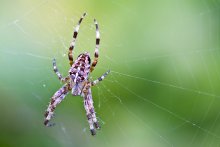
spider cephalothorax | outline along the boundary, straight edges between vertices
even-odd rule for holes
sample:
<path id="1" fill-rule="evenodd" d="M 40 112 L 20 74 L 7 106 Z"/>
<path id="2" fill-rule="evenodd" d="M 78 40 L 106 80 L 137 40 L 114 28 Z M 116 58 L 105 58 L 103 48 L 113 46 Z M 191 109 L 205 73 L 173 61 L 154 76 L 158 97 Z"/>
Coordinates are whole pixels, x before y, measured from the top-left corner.
<path id="1" fill-rule="evenodd" d="M 72 52 L 75 46 L 75 42 L 77 37 L 80 25 L 83 19 L 86 15 L 86 13 L 84 13 L 75 29 L 73 35 L 73 39 L 70 45 L 68 55 L 71 67 L 69 71 L 69 75 L 67 77 L 63 78 L 63 77 L 59 72 L 56 66 L 56 62 L 54 58 L 53 63 L 53 65 L 54 71 L 62 82 L 65 83 L 64 86 L 59 89 L 52 97 L 48 107 L 45 113 L 45 119 L 44 123 L 46 126 L 50 126 L 54 125 L 49 122 L 53 116 L 56 107 L 64 98 L 71 90 L 72 95 L 76 96 L 80 96 L 83 97 L 84 101 L 84 108 L 85 108 L 88 121 L 90 128 L 91 134 L 94 135 L 96 134 L 96 129 L 100 129 L 100 128 L 96 115 L 93 104 L 91 89 L 91 86 L 95 86 L 98 82 L 102 81 L 108 74 L 111 71 L 108 71 L 96 80 L 92 81 L 89 80 L 89 75 L 94 69 L 98 61 L 99 51 L 100 35 L 97 21 L 95 19 L 94 21 L 96 28 L 96 44 L 94 56 L 95 57 L 92 63 L 91 64 L 90 54 L 87 52 L 80 54 L 74 62 L 73 61 L 73 57 Z"/>

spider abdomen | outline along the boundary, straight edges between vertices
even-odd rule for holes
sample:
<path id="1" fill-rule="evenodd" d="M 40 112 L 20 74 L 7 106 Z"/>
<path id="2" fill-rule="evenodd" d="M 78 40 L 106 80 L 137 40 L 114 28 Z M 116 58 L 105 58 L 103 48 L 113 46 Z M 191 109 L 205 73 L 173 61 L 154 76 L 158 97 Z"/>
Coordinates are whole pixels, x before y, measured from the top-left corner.
<path id="1" fill-rule="evenodd" d="M 72 92 L 73 95 L 79 95 L 81 94 L 81 90 L 83 85 L 83 81 L 87 80 L 88 78 L 88 77 L 90 70 L 90 58 L 89 53 L 85 52 L 87 53 L 81 54 L 80 54 L 76 60 L 74 62 L 72 66 L 69 71 L 70 77 L 73 85 Z"/>

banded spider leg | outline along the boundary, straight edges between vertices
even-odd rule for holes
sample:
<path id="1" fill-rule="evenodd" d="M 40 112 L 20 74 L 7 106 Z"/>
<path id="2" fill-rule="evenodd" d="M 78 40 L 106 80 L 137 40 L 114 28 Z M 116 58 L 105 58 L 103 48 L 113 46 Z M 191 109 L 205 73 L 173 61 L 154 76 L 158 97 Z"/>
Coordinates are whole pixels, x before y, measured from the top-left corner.
<path id="1" fill-rule="evenodd" d="M 99 124 L 96 116 L 95 111 L 93 104 L 92 94 L 91 90 L 91 86 L 94 86 L 104 79 L 110 72 L 110 70 L 109 70 L 100 77 L 96 80 L 95 80 L 92 82 L 90 82 L 86 83 L 83 89 L 82 95 L 81 95 L 84 99 L 84 108 L 85 108 L 88 121 L 90 128 L 91 134 L 94 135 L 96 134 L 96 129 L 100 129 L 100 125 Z"/>
<path id="2" fill-rule="evenodd" d="M 94 56 L 95 57 L 91 65 L 92 65 L 90 68 L 90 72 L 92 72 L 97 64 L 99 55 L 99 50 L 100 38 L 100 34 L 98 24 L 96 20 L 97 19 L 94 19 L 94 23 L 96 27 L 96 44 Z"/>
<path id="3" fill-rule="evenodd" d="M 72 66 L 73 62 L 73 53 L 72 52 L 75 46 L 75 44 L 78 33 L 80 26 L 81 23 L 83 19 L 87 14 L 88 13 L 84 13 L 82 17 L 80 19 L 77 25 L 74 30 L 73 37 L 73 39 L 71 43 L 70 44 L 68 55 L 70 63 L 70 66 Z"/>
<path id="4" fill-rule="evenodd" d="M 53 126 L 54 124 L 49 123 L 49 122 L 52 118 L 54 114 L 54 111 L 57 105 L 61 102 L 71 89 L 70 86 L 69 82 L 68 84 L 66 84 L 55 93 L 52 97 L 48 107 L 46 111 L 44 117 L 45 115 L 44 125 L 49 126 Z"/>
<path id="5" fill-rule="evenodd" d="M 53 69 L 55 73 L 58 77 L 59 80 L 64 83 L 65 81 L 66 83 L 69 79 L 69 76 L 68 76 L 64 78 L 63 77 L 57 68 L 56 63 L 55 57 L 53 60 Z"/>

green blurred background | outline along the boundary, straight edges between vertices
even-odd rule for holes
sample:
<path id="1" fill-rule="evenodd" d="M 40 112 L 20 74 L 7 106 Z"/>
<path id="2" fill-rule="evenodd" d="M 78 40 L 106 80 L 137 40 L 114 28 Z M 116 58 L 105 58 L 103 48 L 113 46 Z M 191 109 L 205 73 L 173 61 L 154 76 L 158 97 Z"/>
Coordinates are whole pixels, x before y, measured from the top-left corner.
<path id="1" fill-rule="evenodd" d="M 0 147 L 44 147 L 48 146 L 59 147 L 87 147 L 166 147 L 170 146 L 185 147 L 189 146 L 196 147 L 215 147 L 220 146 L 220 35 L 220 0 L 214 0 L 116 0 L 62 0 L 47 0 L 39 1 L 17 0 L 13 1 L 1 0 L 0 9 L 0 56 L 1 70 L 0 75 L 1 79 L 0 86 Z M 56 126 L 47 129 L 43 124 L 43 115 L 51 96 L 62 86 L 53 72 L 52 65 L 52 58 L 56 57 L 58 69 L 66 76 L 69 68 L 69 63 L 67 57 L 68 47 L 72 37 L 73 28 L 77 23 L 84 11 L 88 13 L 81 26 L 75 52 L 74 57 L 85 51 L 89 51 L 93 57 L 95 42 L 95 28 L 93 22 L 94 17 L 99 21 L 101 37 L 100 60 L 95 70 L 90 77 L 94 80 L 107 70 L 111 68 L 111 74 L 101 83 L 92 89 L 95 108 L 102 127 L 95 137 L 91 136 L 88 127 L 82 98 L 69 95 L 64 100 L 57 108 L 54 120 Z"/>

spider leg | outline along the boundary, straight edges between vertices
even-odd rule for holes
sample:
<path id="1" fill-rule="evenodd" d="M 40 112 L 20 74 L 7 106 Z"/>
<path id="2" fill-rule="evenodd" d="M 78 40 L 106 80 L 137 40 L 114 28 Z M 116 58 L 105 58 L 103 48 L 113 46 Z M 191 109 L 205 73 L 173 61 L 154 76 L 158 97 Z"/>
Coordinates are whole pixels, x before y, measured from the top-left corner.
<path id="1" fill-rule="evenodd" d="M 69 76 L 68 76 L 64 78 L 63 77 L 57 68 L 56 63 L 55 57 L 53 60 L 53 69 L 56 74 L 61 82 L 67 82 L 69 80 Z"/>
<path id="2" fill-rule="evenodd" d="M 91 89 L 91 83 L 87 83 L 89 84 L 86 84 L 83 90 L 82 96 L 84 97 L 84 108 L 85 108 L 88 121 L 90 128 L 91 134 L 94 135 L 96 134 L 96 129 L 100 129 L 100 127 L 97 120 L 93 104 Z"/>
<path id="3" fill-rule="evenodd" d="M 92 82 L 92 86 L 94 86 L 100 82 L 105 79 L 105 78 L 110 72 L 110 70 L 109 70 L 106 72 L 100 77 Z"/>
<path id="4" fill-rule="evenodd" d="M 74 30 L 73 37 L 73 39 L 71 43 L 70 44 L 68 55 L 69 60 L 70 62 L 70 66 L 72 66 L 73 62 L 73 56 L 72 52 L 75 46 L 75 42 L 77 37 L 80 26 L 81 23 L 83 19 L 86 15 L 88 13 L 84 13 L 82 17 L 80 19 L 77 25 Z"/>
<path id="5" fill-rule="evenodd" d="M 94 21 L 96 28 L 96 44 L 94 56 L 95 58 L 92 63 L 92 65 L 90 69 L 90 71 L 91 73 L 94 69 L 98 61 L 99 54 L 99 50 L 100 38 L 100 34 L 98 24 L 95 18 Z"/>
<path id="6" fill-rule="evenodd" d="M 46 126 L 53 126 L 54 124 L 49 123 L 49 122 L 53 116 L 54 112 L 54 111 L 56 107 L 64 98 L 68 93 L 69 89 L 70 91 L 70 85 L 68 84 L 66 84 L 56 92 L 52 97 L 48 107 L 45 113 L 45 117 L 44 124 Z"/>

